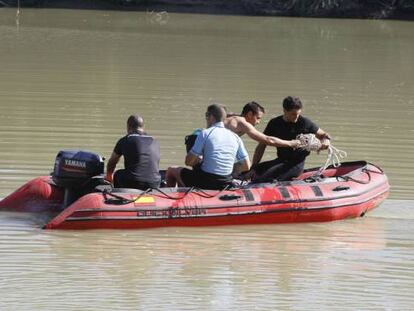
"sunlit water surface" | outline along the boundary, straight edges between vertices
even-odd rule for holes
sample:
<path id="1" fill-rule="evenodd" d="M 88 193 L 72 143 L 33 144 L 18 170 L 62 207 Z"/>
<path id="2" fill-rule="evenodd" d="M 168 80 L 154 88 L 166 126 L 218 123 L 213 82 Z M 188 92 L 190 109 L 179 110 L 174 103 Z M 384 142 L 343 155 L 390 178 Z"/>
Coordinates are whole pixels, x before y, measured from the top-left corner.
<path id="1" fill-rule="evenodd" d="M 39 229 L 45 220 L 39 215 L 0 213 L 0 294 L 0 310 L 195 310 L 414 310 L 414 203 L 413 176 L 414 59 L 413 22 L 213 16 L 193 15 L 57 10 L 23 10 L 17 26 L 15 10 L 1 9 L 0 19 L 0 197 L 4 197 L 30 179 L 50 172 L 59 149 L 79 148 L 94 151 L 108 157 L 117 139 L 124 134 L 126 117 L 132 113 L 140 113 L 146 121 L 147 131 L 160 141 L 162 155 L 161 166 L 182 165 L 184 154 L 183 137 L 195 128 L 204 126 L 203 111 L 210 102 L 217 101 L 238 112 L 246 101 L 255 100 L 263 104 L 267 112 L 261 130 L 271 117 L 281 112 L 281 100 L 288 95 L 300 95 L 305 105 L 304 112 L 332 135 L 334 145 L 348 152 L 348 160 L 364 159 L 380 165 L 389 177 L 392 188 L 390 199 L 364 218 L 328 223 L 200 228 L 175 228 L 133 231 L 50 232 Z M 310 156 L 308 167 L 324 164 L 326 154 Z M 244 137 L 251 155 L 256 145 Z M 265 158 L 271 159 L 274 153 L 269 150 Z"/>

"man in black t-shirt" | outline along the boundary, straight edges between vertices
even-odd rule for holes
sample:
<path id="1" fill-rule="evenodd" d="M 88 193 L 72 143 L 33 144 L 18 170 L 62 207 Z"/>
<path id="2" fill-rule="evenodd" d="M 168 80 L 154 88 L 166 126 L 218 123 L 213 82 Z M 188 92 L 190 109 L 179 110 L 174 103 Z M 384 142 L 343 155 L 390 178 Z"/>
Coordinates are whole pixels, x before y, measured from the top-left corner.
<path id="1" fill-rule="evenodd" d="M 154 188 L 159 187 L 161 178 L 159 172 L 160 149 L 159 145 L 155 139 L 144 132 L 144 123 L 142 117 L 135 115 L 131 115 L 127 121 L 127 135 L 119 139 L 108 162 L 106 179 L 112 183 L 112 176 L 116 166 L 121 156 L 124 156 L 124 169 L 117 170 L 113 178 L 114 186 L 118 188 L 135 188 L 143 190 L 150 188 Z"/>
<path id="2" fill-rule="evenodd" d="M 285 140 L 294 140 L 300 134 L 306 134 L 311 133 L 321 140 L 322 145 L 321 149 L 327 149 L 329 145 L 329 135 L 308 118 L 301 116 L 303 106 L 299 98 L 288 96 L 283 101 L 283 115 L 277 117 L 270 120 L 265 129 L 264 134 L 269 136 L 273 136 Z M 300 149 L 295 149 L 288 147 L 277 147 L 277 157 L 275 160 L 259 163 L 266 148 L 266 144 L 259 143 L 255 150 L 253 161 L 253 168 L 255 173 L 254 182 L 263 182 L 273 180 L 289 180 L 300 175 L 304 168 L 305 159 L 309 155 L 308 151 Z"/>

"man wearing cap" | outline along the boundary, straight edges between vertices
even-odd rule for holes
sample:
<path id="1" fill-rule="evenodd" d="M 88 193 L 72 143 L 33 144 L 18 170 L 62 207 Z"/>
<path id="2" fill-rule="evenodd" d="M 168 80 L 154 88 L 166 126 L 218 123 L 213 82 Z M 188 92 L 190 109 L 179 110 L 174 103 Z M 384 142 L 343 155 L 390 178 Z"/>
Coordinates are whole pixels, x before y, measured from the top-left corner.
<path id="1" fill-rule="evenodd" d="M 108 162 L 107 167 L 106 179 L 111 182 L 113 178 L 115 188 L 135 188 L 143 190 L 159 187 L 161 178 L 159 172 L 160 150 L 159 144 L 155 139 L 144 132 L 144 123 L 143 118 L 137 115 L 131 115 L 127 121 L 127 135 L 119 139 Z M 121 156 L 124 157 L 124 169 L 117 170 L 113 177 L 113 173 Z"/>

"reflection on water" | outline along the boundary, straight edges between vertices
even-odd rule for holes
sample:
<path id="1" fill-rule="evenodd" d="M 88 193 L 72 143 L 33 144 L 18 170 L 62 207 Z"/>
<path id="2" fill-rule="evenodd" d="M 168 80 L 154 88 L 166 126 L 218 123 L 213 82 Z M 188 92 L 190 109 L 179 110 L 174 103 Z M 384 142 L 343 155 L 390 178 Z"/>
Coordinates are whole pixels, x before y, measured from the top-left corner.
<path id="1" fill-rule="evenodd" d="M 134 231 L 43 231 L 31 228 L 31 221 L 22 217 L 12 219 L 12 214 L 2 214 L 0 220 L 3 239 L 0 243 L 1 262 L 0 270 L 7 283 L 0 285 L 3 294 L 0 306 L 27 308 L 35 305 L 42 309 L 93 309 L 98 305 L 107 311 L 114 308 L 156 310 L 162 309 L 177 310 L 200 308 L 208 310 L 221 310 L 229 308 L 271 310 L 276 306 L 286 309 L 303 310 L 355 310 L 366 304 L 373 310 L 386 308 L 393 310 L 410 309 L 414 303 L 411 293 L 414 288 L 411 263 L 413 259 L 412 220 L 397 220 L 385 218 L 367 217 L 354 220 L 328 223 L 289 225 L 220 227 L 208 228 L 174 228 Z"/>
<path id="2" fill-rule="evenodd" d="M 281 113 L 280 100 L 290 94 L 301 96 L 305 104 L 305 113 L 334 136 L 334 145 L 348 152 L 349 160 L 367 159 L 383 167 L 392 185 L 391 199 L 364 218 L 332 223 L 204 228 L 175 228 L 135 231 L 54 232 L 40 230 L 43 218 L 33 215 L 0 214 L 0 272 L 4 281 L 0 283 L 0 310 L 93 310 L 134 309 L 157 310 L 225 310 L 230 309 L 255 310 L 409 310 L 414 308 L 411 293 L 414 289 L 413 260 L 413 151 L 414 45 L 411 22 L 272 18 L 169 14 L 167 23 L 152 23 L 146 13 L 55 10 L 23 10 L 16 28 L 14 10 L 2 9 L 0 15 L 0 198 L 5 196 L 32 177 L 49 174 L 59 149 L 77 148 L 95 151 L 108 157 L 117 139 L 123 135 L 126 117 L 134 111 L 144 115 L 148 131 L 160 141 L 162 156 L 161 167 L 182 164 L 184 156 L 183 136 L 204 124 L 202 111 L 209 102 L 218 100 L 237 112 L 246 101 L 257 100 L 268 110 L 260 130 L 272 116 Z M 309 167 L 324 164 L 326 155 L 313 155 L 308 162 Z M 255 144 L 244 137 L 249 153 L 253 152 Z"/>

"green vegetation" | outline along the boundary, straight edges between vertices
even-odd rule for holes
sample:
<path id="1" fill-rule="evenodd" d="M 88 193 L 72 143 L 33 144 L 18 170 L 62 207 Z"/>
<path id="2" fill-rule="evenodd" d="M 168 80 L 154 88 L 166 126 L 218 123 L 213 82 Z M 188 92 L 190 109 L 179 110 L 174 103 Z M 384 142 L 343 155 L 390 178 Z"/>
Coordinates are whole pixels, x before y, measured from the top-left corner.
<path id="1" fill-rule="evenodd" d="M 351 17 L 374 18 L 388 18 L 397 15 L 403 14 L 404 12 L 413 14 L 414 9 L 414 1 L 410 0 L 367 0 L 363 1 L 359 0 L 279 0 L 275 1 L 257 0 L 244 0 L 245 5 L 257 14 L 269 14 L 273 15 L 278 13 L 282 15 L 317 17 Z"/>
<path id="2" fill-rule="evenodd" d="M 77 0 L 73 1 L 65 0 L 20 0 L 20 6 L 51 7 L 83 8 L 121 9 L 136 10 L 160 10 L 182 12 L 193 12 L 256 15 L 289 16 L 316 17 L 345 17 L 368 18 L 400 18 L 413 19 L 414 15 L 414 0 Z M 0 0 L 0 6 L 16 6 L 18 2 L 17 0 Z"/>

